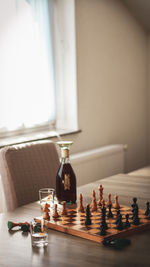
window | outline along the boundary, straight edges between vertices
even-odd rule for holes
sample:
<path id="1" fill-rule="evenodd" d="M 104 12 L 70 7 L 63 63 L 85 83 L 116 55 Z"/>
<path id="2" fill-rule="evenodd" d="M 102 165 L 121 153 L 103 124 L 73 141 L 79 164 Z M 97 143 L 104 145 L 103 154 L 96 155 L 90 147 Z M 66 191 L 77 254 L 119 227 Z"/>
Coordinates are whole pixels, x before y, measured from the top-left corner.
<path id="1" fill-rule="evenodd" d="M 77 129 L 76 84 L 75 49 L 75 33 L 74 10 L 74 0 L 6 0 L 0 2 L 0 95 L 0 136 L 7 133 L 19 133 L 35 129 L 39 129 L 52 126 L 61 128 L 72 129 Z"/>

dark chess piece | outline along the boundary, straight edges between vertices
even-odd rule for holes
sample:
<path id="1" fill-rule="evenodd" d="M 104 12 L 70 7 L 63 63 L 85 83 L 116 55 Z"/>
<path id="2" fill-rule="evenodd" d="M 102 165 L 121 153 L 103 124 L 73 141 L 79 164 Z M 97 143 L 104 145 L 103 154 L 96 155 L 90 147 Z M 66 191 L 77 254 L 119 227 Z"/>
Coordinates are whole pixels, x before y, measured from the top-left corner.
<path id="1" fill-rule="evenodd" d="M 90 209 L 89 203 L 86 208 L 86 214 L 85 225 L 88 225 L 86 226 L 91 225 L 91 221 L 90 216 L 91 218 Z"/>
<path id="2" fill-rule="evenodd" d="M 146 203 L 146 208 L 145 215 L 148 216 L 150 212 L 149 206 L 149 202 Z"/>
<path id="3" fill-rule="evenodd" d="M 106 207 L 104 205 L 101 209 L 102 213 L 102 216 L 105 216 L 106 214 Z"/>
<path id="4" fill-rule="evenodd" d="M 108 206 L 109 210 L 107 214 L 108 219 L 109 218 L 112 218 L 113 216 L 113 214 L 111 210 L 112 204 L 109 204 Z"/>
<path id="5" fill-rule="evenodd" d="M 120 212 L 120 210 L 117 210 L 117 212 L 115 224 L 117 225 L 118 223 Z"/>
<path id="6" fill-rule="evenodd" d="M 102 216 L 101 214 L 102 220 L 100 224 L 100 228 L 103 224 L 103 228 L 104 226 L 106 231 L 108 228 L 108 226 L 106 222 L 106 208 L 104 207 L 102 207 L 101 211 L 102 209 Z"/>
<path id="7" fill-rule="evenodd" d="M 147 217 L 148 220 L 150 220 L 150 211 Z"/>
<path id="8" fill-rule="evenodd" d="M 118 222 L 116 228 L 116 229 L 121 230 L 123 230 L 122 215 L 120 213 L 118 216 Z"/>
<path id="9" fill-rule="evenodd" d="M 132 209 L 132 213 L 136 207 L 137 209 L 138 207 L 137 202 L 137 198 L 135 196 L 133 199 L 133 204 L 131 205 Z"/>
<path id="10" fill-rule="evenodd" d="M 125 215 L 126 219 L 126 220 L 124 224 L 125 228 L 129 228 L 130 226 L 129 218 L 129 214 L 127 214 Z"/>
<path id="11" fill-rule="evenodd" d="M 104 224 L 103 223 L 102 221 L 100 228 L 100 235 L 102 236 L 106 234 L 106 229 Z"/>
<path id="12" fill-rule="evenodd" d="M 138 207 L 135 207 L 133 211 L 133 215 L 132 220 L 133 218 L 133 224 L 135 225 L 139 225 L 140 223 L 140 221 L 138 215 Z"/>

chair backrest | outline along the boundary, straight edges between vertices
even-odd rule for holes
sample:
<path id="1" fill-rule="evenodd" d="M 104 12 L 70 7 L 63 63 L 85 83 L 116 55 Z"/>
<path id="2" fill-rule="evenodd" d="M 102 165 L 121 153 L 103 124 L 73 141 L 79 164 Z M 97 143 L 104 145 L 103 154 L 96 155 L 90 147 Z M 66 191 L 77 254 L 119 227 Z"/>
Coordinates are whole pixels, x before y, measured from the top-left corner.
<path id="1" fill-rule="evenodd" d="M 0 172 L 4 189 L 6 206 L 7 210 L 12 210 L 17 207 L 31 202 L 39 200 L 39 192 L 38 194 L 40 188 L 55 188 L 55 184 L 56 176 L 58 170 L 59 164 L 59 159 L 57 151 L 54 143 L 48 140 L 44 141 L 39 141 L 30 143 L 15 145 L 3 148 L 0 151 Z"/>

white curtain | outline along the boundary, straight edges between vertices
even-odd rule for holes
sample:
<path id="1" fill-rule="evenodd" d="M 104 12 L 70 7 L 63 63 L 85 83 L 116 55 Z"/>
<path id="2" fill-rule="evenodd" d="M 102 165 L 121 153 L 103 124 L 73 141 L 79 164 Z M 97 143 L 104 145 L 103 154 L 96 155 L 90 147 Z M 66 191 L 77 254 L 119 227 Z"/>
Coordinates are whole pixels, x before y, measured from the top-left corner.
<path id="1" fill-rule="evenodd" d="M 49 122 L 55 119 L 55 102 L 54 81 L 53 60 L 51 34 L 48 0 L 6 0 L 4 1 L 0 1 L 0 131 L 11 130 L 15 130 L 19 128 L 33 127 L 39 125 Z"/>
<path id="2" fill-rule="evenodd" d="M 5 0 L 0 2 L 0 134 L 6 131 L 20 129 L 42 125 L 49 123 L 55 119 L 55 93 L 52 46 L 51 25 L 49 16 L 50 12 L 48 2 L 53 0 Z M 0 212 L 5 211 L 5 204 L 4 195 L 1 177 L 0 178 Z"/>

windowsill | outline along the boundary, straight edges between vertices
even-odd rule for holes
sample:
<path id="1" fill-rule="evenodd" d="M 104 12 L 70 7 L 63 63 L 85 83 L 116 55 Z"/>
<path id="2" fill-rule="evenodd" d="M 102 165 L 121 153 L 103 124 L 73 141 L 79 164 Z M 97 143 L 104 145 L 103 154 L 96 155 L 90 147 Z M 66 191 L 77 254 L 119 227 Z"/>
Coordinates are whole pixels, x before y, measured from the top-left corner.
<path id="1" fill-rule="evenodd" d="M 33 141 L 43 140 L 47 139 L 58 138 L 58 139 L 63 136 L 73 134 L 79 133 L 82 131 L 80 130 L 68 130 L 60 129 L 56 131 L 46 131 L 35 133 L 36 132 L 32 133 L 23 135 L 19 135 L 14 137 L 9 137 L 0 139 L 0 148 L 10 145 L 20 144 L 21 143 L 25 143 Z"/>

